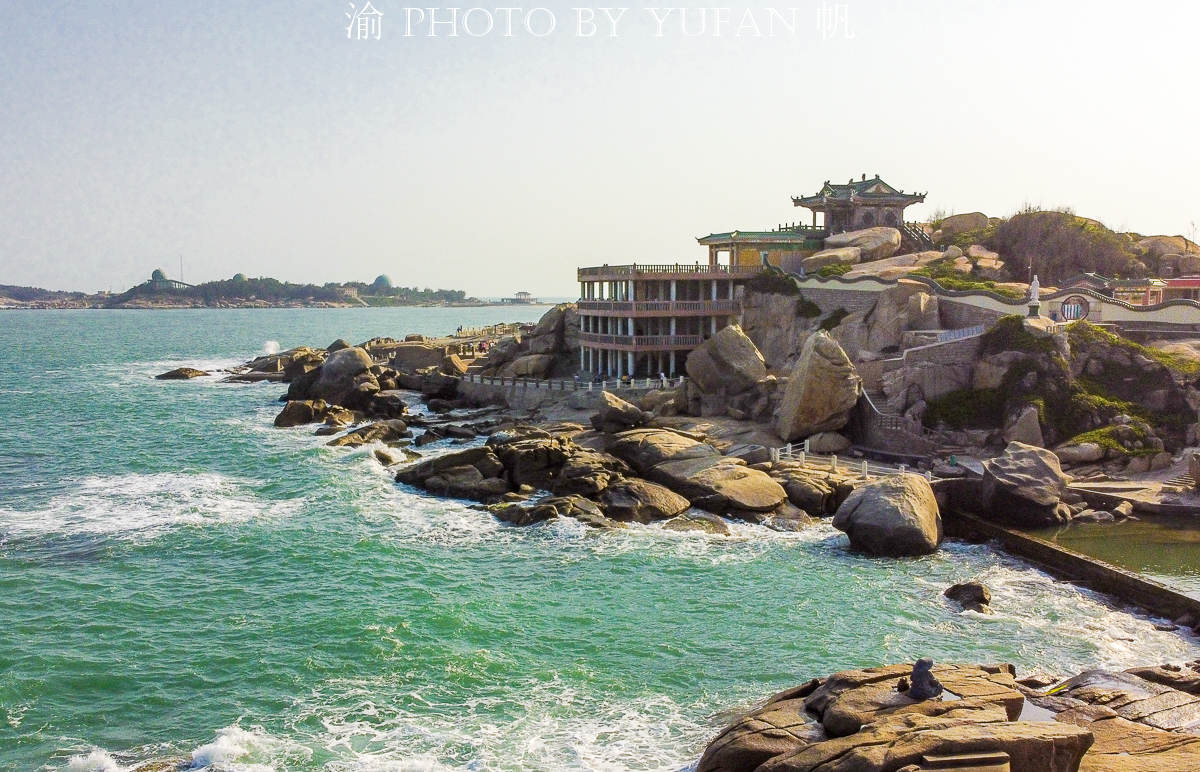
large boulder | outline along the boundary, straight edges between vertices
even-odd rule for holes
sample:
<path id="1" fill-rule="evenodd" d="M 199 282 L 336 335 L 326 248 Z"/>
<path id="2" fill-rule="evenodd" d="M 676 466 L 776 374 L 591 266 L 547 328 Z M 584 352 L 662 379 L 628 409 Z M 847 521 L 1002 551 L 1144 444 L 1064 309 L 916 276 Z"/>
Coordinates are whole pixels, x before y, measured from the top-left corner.
<path id="1" fill-rule="evenodd" d="M 1000 457 L 983 461 L 984 470 L 981 501 L 985 514 L 991 519 L 1013 525 L 1031 527 L 1050 525 L 1059 521 L 1058 506 L 1068 481 L 1061 469 L 1058 457 L 1051 451 L 1018 442 L 1011 442 Z"/>
<path id="2" fill-rule="evenodd" d="M 444 348 L 416 342 L 397 344 L 389 348 L 392 354 L 390 365 L 394 369 L 407 373 L 415 373 L 419 370 L 431 367 L 441 367 L 446 353 Z"/>
<path id="3" fill-rule="evenodd" d="M 533 354 L 519 357 L 501 369 L 499 376 L 504 377 L 511 377 L 537 379 L 543 379 L 553 365 L 554 361 L 553 357 L 547 354 Z"/>
<path id="4" fill-rule="evenodd" d="M 607 391 L 601 391 L 598 408 L 594 421 L 598 428 L 602 426 L 613 425 L 629 428 L 641 424 L 643 420 L 643 414 L 641 408 L 626 401 Z"/>
<path id="5" fill-rule="evenodd" d="M 375 363 L 366 351 L 358 347 L 340 348 L 330 354 L 323 365 L 312 373 L 319 373 L 315 381 L 308 390 L 309 399 L 323 399 L 332 404 L 342 404 L 342 400 L 362 382 L 374 382 L 374 377 L 370 375 L 369 370 Z M 366 379 L 358 379 L 365 374 Z"/>
<path id="6" fill-rule="evenodd" d="M 1167 255 L 1200 254 L 1200 250 L 1195 243 L 1181 236 L 1156 235 L 1145 238 L 1136 243 L 1143 250 L 1146 256 L 1152 259 L 1159 259 Z"/>
<path id="7" fill-rule="evenodd" d="M 505 494 L 509 489 L 507 482 L 499 476 L 505 472 L 504 466 L 490 447 L 485 446 L 468 449 L 425 460 L 400 470 L 395 478 L 397 482 L 423 488 L 432 493 L 454 497 L 484 500 Z"/>
<path id="8" fill-rule="evenodd" d="M 949 240 L 955 236 L 969 231 L 980 230 L 987 227 L 989 223 L 988 218 L 985 214 L 979 212 L 969 213 L 949 216 L 942 221 L 932 237 L 934 243 L 941 243 Z"/>
<path id="9" fill-rule="evenodd" d="M 553 485 L 553 492 L 560 496 L 575 494 L 590 497 L 598 496 L 609 484 L 631 474 L 629 465 L 612 455 L 594 451 L 582 450 L 574 453 L 564 462 Z"/>
<path id="10" fill-rule="evenodd" d="M 1044 447 L 1045 443 L 1041 429 L 1039 414 L 1037 408 L 1032 405 L 1028 405 L 1012 413 L 1003 430 L 1003 437 L 1006 442 L 1017 442 L 1037 447 Z"/>
<path id="11" fill-rule="evenodd" d="M 286 403 L 283 409 L 273 422 L 275 426 L 281 428 L 289 428 L 324 420 L 328 405 L 322 400 L 294 400 Z"/>
<path id="12" fill-rule="evenodd" d="M 797 294 L 784 294 L 747 291 L 742 304 L 742 324 L 744 330 L 762 354 L 768 367 L 786 372 L 794 365 L 807 334 L 808 320 L 799 315 L 801 297 Z"/>
<path id="13" fill-rule="evenodd" d="M 854 548 L 872 555 L 892 557 L 916 556 L 935 552 L 942 539 L 943 531 L 938 505 L 928 482 L 920 475 L 903 473 L 861 485 L 852 492 L 837 510 L 832 525 L 847 534 Z"/>
<path id="14" fill-rule="evenodd" d="M 694 505 L 719 514 L 732 510 L 763 512 L 775 510 L 788 496 L 782 487 L 763 472 L 748 468 L 740 459 L 726 458 L 713 446 L 669 431 L 654 429 L 639 429 L 620 433 L 608 451 L 629 464 L 641 475 L 682 495 Z"/>
<path id="15" fill-rule="evenodd" d="M 600 495 L 600 503 L 609 518 L 619 521 L 647 523 L 670 518 L 680 514 L 689 508 L 690 504 L 688 500 L 665 487 L 645 480 L 635 478 L 623 480 L 609 484 Z"/>
<path id="16" fill-rule="evenodd" d="M 887 227 L 873 227 L 865 229 L 833 235 L 825 239 L 824 245 L 827 250 L 849 247 L 856 247 L 860 250 L 862 262 L 867 262 L 892 257 L 901 247 L 901 235 L 898 229 Z"/>
<path id="17" fill-rule="evenodd" d="M 930 250 L 917 253 L 898 255 L 885 259 L 857 265 L 842 276 L 846 279 L 852 279 L 864 276 L 870 276 L 888 280 L 901 278 L 933 262 L 943 259 L 943 253 L 936 250 Z"/>
<path id="18" fill-rule="evenodd" d="M 730 325 L 721 330 L 688 355 L 686 365 L 688 375 L 705 392 L 715 394 L 737 395 L 746 391 L 767 376 L 765 360 L 751 339 L 736 325 Z"/>
<path id="19" fill-rule="evenodd" d="M 800 267 L 807 273 L 817 272 L 826 267 L 836 265 L 853 265 L 859 263 L 862 258 L 862 250 L 858 247 L 844 247 L 835 249 L 826 249 L 818 252 L 800 262 Z"/>
<path id="20" fill-rule="evenodd" d="M 861 392 L 861 380 L 854 366 L 838 343 L 823 332 L 809 338 L 790 377 L 776 416 L 776 429 L 783 440 L 789 442 L 820 432 L 837 431 L 845 426 Z"/>

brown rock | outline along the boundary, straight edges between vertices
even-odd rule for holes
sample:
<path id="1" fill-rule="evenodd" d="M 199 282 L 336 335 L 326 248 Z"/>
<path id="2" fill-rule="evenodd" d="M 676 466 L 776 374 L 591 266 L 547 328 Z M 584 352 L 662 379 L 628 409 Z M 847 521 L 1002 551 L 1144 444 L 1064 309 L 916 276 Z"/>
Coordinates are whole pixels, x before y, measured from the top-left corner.
<path id="1" fill-rule="evenodd" d="M 633 478 L 610 483 L 600 494 L 600 503 L 607 516 L 617 521 L 646 523 L 670 518 L 680 514 L 689 508 L 689 501 L 665 487 L 641 479 Z"/>
<path id="2" fill-rule="evenodd" d="M 942 524 L 936 500 L 928 482 L 920 475 L 904 473 L 860 485 L 838 508 L 833 521 L 834 527 L 847 533 L 853 547 L 872 555 L 896 557 L 928 554 L 936 551 L 942 539 Z"/>
<path id="3" fill-rule="evenodd" d="M 185 367 L 181 367 L 155 376 L 156 379 L 163 380 L 185 380 L 210 375 L 207 372 L 193 368 Z"/>
<path id="4" fill-rule="evenodd" d="M 857 247 L 861 252 L 861 261 L 866 262 L 889 258 L 897 252 L 901 245 L 901 234 L 897 229 L 888 227 L 874 227 L 870 228 L 833 235 L 825 239 L 824 245 L 827 250 L 848 247 Z"/>
<path id="5" fill-rule="evenodd" d="M 854 366 L 839 345 L 826 334 L 822 333 L 809 338 L 791 375 L 777 414 L 776 429 L 784 441 L 793 441 L 819 432 L 836 431 L 845 426 L 861 392 L 861 380 Z"/>
<path id="6" fill-rule="evenodd" d="M 686 361 L 687 374 L 705 392 L 712 394 L 723 393 L 730 396 L 740 394 L 750 389 L 767 376 L 765 360 L 751 339 L 736 325 L 729 325 L 718 332 L 689 354 Z"/>

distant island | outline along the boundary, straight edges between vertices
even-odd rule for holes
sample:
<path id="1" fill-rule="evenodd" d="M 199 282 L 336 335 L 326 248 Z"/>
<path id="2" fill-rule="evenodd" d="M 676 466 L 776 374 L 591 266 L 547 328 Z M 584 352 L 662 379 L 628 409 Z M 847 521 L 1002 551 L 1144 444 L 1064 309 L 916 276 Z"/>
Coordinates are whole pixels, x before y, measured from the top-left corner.
<path id="1" fill-rule="evenodd" d="M 387 275 L 380 275 L 371 283 L 357 282 L 316 284 L 297 284 L 266 277 L 250 278 L 240 273 L 229 279 L 192 285 L 168 278 L 163 270 L 157 269 L 148 280 L 120 294 L 104 292 L 95 294 L 48 290 L 32 287 L 0 285 L 0 308 L 49 309 L 93 308 L 157 309 L 176 308 L 226 308 L 436 306 L 462 307 L 497 305 L 468 295 L 462 290 L 436 289 L 394 286 Z"/>

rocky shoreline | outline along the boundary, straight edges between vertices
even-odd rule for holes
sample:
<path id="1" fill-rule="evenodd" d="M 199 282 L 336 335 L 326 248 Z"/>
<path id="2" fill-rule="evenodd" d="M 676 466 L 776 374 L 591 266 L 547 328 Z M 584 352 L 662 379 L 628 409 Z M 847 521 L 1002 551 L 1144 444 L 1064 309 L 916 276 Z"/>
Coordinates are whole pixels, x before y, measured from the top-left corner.
<path id="1" fill-rule="evenodd" d="M 377 338 L 355 346 L 340 340 L 324 349 L 305 347 L 257 358 L 230 379 L 286 383 L 276 427 L 312 426 L 334 448 L 377 444 L 372 456 L 395 472 L 395 482 L 435 496 L 463 499 L 512 527 L 567 517 L 599 530 L 658 522 L 663 529 L 727 535 L 734 520 L 792 532 L 825 518 L 848 535 L 852 548 L 870 555 L 899 558 L 934 553 L 945 538 L 939 510 L 947 506 L 985 513 L 996 521 L 1022 525 L 1064 522 L 1094 511 L 1070 497 L 1059 454 L 1015 440 L 973 480 L 960 469 L 940 468 L 938 478 L 911 472 L 869 476 L 847 465 L 821 468 L 771 453 L 786 438 L 808 437 L 811 445 L 841 453 L 850 446 L 842 430 L 859 391 L 854 367 L 834 340 L 822 334 L 808 338 L 791 378 L 782 381 L 766 372 L 761 355 L 741 329 L 732 325 L 711 338 L 687 364 L 690 378 L 676 386 L 620 395 L 597 389 L 570 390 L 532 408 L 510 408 L 501 394 L 463 389 L 468 366 L 455 355 L 426 341 Z M 1118 772 L 1139 769 L 1185 770 L 1200 764 L 1200 663 L 1141 668 L 1118 674 L 1089 671 L 1065 680 L 1034 674 L 1019 680 L 1013 665 L 938 665 L 932 672 L 946 692 L 928 700 L 911 691 L 910 664 L 844 671 L 777 694 L 733 723 L 707 747 L 696 772 L 912 771 L 937 768 L 944 756 L 974 756 L 979 769 Z M 546 376 L 562 368 L 571 335 L 568 311 L 560 306 L 527 335 L 499 342 L 475 369 L 503 379 Z M 969 582 L 945 590 L 967 612 L 991 614 L 988 588 Z M 982 766 L 989 754 L 1007 754 L 1008 766 Z M 159 378 L 191 378 L 206 373 L 182 368 Z M 1130 516 L 1117 506 L 1108 517 Z"/>

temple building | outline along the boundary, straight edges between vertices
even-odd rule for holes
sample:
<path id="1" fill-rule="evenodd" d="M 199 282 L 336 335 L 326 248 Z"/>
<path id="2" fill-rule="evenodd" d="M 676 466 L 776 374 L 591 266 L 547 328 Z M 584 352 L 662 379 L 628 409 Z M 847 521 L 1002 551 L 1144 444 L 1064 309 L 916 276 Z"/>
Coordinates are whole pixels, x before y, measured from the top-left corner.
<path id="1" fill-rule="evenodd" d="M 793 197 L 794 206 L 810 209 L 813 214 L 813 226 L 817 227 L 817 213 L 822 214 L 824 229 L 831 234 L 857 230 L 878 226 L 887 226 L 901 229 L 904 224 L 904 210 L 907 206 L 923 202 L 926 194 L 907 194 L 887 184 L 877 174 L 872 180 L 863 175 L 861 181 L 856 182 L 852 180 L 842 186 L 826 181 L 822 189 L 812 196 Z"/>
<path id="2" fill-rule="evenodd" d="M 833 233 L 881 225 L 896 227 L 906 242 L 915 243 L 913 249 L 928 248 L 928 236 L 902 221 L 905 207 L 924 201 L 924 194 L 905 194 L 879 179 L 864 179 L 844 185 L 826 184 L 816 196 L 792 198 L 794 205 L 813 210 L 813 226 L 796 223 L 782 224 L 772 231 L 734 231 L 697 238 L 697 242 L 708 249 L 708 264 L 604 266 L 578 269 L 581 297 L 578 306 L 581 328 L 581 371 L 606 378 L 671 376 L 683 373 L 686 355 L 740 315 L 744 284 L 768 266 L 786 267 L 823 249 L 825 238 Z M 824 223 L 817 223 L 817 212 L 823 213 Z"/>
<path id="3" fill-rule="evenodd" d="M 580 371 L 606 378 L 673 376 L 683 373 L 687 354 L 740 315 L 744 283 L 762 271 L 762 262 L 748 266 L 710 265 L 631 265 L 582 268 L 577 271 L 582 293 L 578 306 L 581 334 Z"/>

